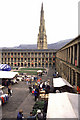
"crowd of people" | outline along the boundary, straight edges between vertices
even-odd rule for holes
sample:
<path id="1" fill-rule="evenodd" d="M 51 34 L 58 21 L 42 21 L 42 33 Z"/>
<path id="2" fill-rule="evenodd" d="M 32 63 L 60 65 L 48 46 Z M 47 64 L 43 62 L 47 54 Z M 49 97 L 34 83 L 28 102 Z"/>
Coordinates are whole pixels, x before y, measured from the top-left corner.
<path id="1" fill-rule="evenodd" d="M 33 83 L 33 84 L 29 82 L 29 92 L 33 94 L 34 94 L 35 98 L 35 102 L 38 98 L 40 93 L 40 91 L 46 91 L 43 93 L 48 94 L 49 92 L 53 92 L 52 86 L 50 86 L 49 81 L 45 82 L 47 81 L 43 81 L 43 83 L 41 78 L 38 79 L 38 80 Z"/>
<path id="2" fill-rule="evenodd" d="M 42 76 L 37 75 L 39 76 L 35 77 L 32 76 L 30 77 L 25 76 L 24 81 L 25 79 L 27 86 L 28 84 L 29 92 L 30 93 L 33 95 L 34 95 L 34 100 L 35 102 L 39 100 L 39 96 L 41 91 L 45 91 L 45 94 L 49 94 L 47 93 L 51 92 L 51 87 L 49 83 L 50 81 L 51 80 L 45 81 L 42 80 Z M 28 116 L 27 120 L 37 120 L 35 119 L 40 120 L 45 120 L 44 117 L 44 116 L 41 110 L 40 109 L 36 111 L 38 112 L 34 115 L 32 111 L 31 111 L 29 116 Z M 17 120 L 23 120 L 23 112 L 24 111 L 20 110 L 17 116 Z M 46 103 L 45 106 L 47 105 Z M 44 108 L 45 110 L 45 107 Z"/>

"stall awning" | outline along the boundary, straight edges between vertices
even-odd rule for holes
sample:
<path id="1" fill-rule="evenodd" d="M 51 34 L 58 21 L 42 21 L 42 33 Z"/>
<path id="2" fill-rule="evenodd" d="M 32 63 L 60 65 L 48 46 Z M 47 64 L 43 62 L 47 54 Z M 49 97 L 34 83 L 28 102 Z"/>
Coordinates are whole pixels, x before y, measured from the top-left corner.
<path id="1" fill-rule="evenodd" d="M 66 93 L 68 92 L 64 93 L 50 93 L 49 96 L 48 103 L 47 114 L 47 118 L 78 118 L 78 94 Z"/>
<path id="2" fill-rule="evenodd" d="M 73 88 L 73 86 L 69 84 L 66 80 L 60 77 L 58 78 L 53 78 L 53 86 L 56 87 L 61 87 L 66 85 Z"/>
<path id="3" fill-rule="evenodd" d="M 36 71 L 39 73 L 40 73 L 43 71 L 41 70 Z"/>
<path id="4" fill-rule="evenodd" d="M 0 71 L 0 77 L 1 79 L 4 78 L 10 79 L 15 77 L 18 73 L 18 72 L 5 71 Z"/>
<path id="5" fill-rule="evenodd" d="M 11 67 L 9 65 L 5 64 L 0 64 L 0 71 L 11 71 Z"/>

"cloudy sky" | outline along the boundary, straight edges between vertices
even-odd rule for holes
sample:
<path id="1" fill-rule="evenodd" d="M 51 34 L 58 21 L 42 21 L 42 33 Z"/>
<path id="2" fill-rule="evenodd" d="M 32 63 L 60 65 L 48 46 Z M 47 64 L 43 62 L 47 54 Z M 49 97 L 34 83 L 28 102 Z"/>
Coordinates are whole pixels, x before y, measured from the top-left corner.
<path id="1" fill-rule="evenodd" d="M 41 3 L 43 2 L 44 13 L 45 23 L 46 32 L 47 36 L 47 40 L 48 44 L 57 42 L 57 41 L 74 38 L 77 37 L 78 33 L 78 1 L 80 0 L 0 0 L 0 47 L 10 47 L 17 46 L 21 44 L 36 44 L 37 42 L 37 36 L 39 32 L 40 19 Z"/>

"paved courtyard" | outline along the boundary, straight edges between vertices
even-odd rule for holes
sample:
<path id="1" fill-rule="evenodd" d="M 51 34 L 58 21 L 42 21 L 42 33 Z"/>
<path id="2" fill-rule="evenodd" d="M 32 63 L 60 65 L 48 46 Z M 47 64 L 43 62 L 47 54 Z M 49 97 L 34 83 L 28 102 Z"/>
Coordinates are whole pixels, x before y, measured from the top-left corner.
<path id="1" fill-rule="evenodd" d="M 12 86 L 13 93 L 11 98 L 10 96 L 8 103 L 4 104 L 2 108 L 2 118 L 16 118 L 17 116 L 17 112 L 18 114 L 19 109 L 23 109 L 23 114 L 25 119 L 26 118 L 29 116 L 30 111 L 32 111 L 32 108 L 35 102 L 34 100 L 34 96 L 30 93 L 29 92 L 28 85 L 25 83 L 27 82 L 21 81 L 17 84 L 13 85 Z M 48 75 L 43 75 L 42 78 L 43 82 L 44 80 L 48 81 L 46 80 L 50 79 L 52 84 L 52 75 L 54 71 L 53 69 L 50 69 L 47 74 Z M 7 92 L 7 89 L 4 89 L 4 92 Z"/>

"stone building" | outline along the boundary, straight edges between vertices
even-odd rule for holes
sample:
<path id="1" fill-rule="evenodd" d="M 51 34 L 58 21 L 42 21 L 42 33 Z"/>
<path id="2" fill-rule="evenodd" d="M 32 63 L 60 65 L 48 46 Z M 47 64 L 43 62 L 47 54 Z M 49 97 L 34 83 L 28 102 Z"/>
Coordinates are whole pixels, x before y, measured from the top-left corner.
<path id="1" fill-rule="evenodd" d="M 80 88 L 80 35 L 74 39 L 67 44 L 63 47 L 57 51 L 56 56 L 56 68 L 60 76 L 64 78 L 71 84 L 74 86 L 79 86 Z"/>
<path id="2" fill-rule="evenodd" d="M 11 66 L 12 67 L 54 67 L 55 65 L 55 57 L 56 51 L 53 49 L 47 49 L 47 39 L 45 27 L 44 13 L 43 8 L 43 2 L 41 8 L 40 24 L 38 38 L 37 47 L 38 49 L 14 49 L 6 48 L 1 50 L 0 53 L 1 53 L 0 56 L 1 56 L 0 59 L 0 63 L 5 64 L 7 64 Z"/>
<path id="3" fill-rule="evenodd" d="M 55 57 L 56 51 L 52 49 L 53 50 L 49 49 L 45 50 L 45 49 L 40 50 L 36 49 L 2 49 L 2 54 L 1 52 L 2 56 L 2 62 L 0 63 L 5 64 L 7 64 L 13 67 L 54 67 L 55 65 Z"/>
<path id="4" fill-rule="evenodd" d="M 37 48 L 40 49 L 47 49 L 47 39 L 45 27 L 45 23 L 44 16 L 43 4 L 42 2 L 41 11 L 40 22 L 39 31 L 37 44 Z"/>

